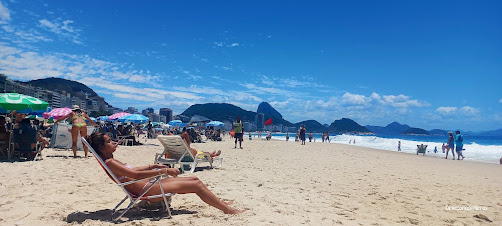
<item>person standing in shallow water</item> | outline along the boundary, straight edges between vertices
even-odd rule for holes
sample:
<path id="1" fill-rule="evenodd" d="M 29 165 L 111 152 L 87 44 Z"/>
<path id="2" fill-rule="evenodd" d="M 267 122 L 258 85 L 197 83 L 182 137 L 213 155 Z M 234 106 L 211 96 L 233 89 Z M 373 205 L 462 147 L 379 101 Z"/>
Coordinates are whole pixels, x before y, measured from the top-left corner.
<path id="1" fill-rule="evenodd" d="M 398 141 L 398 151 L 401 151 L 401 143 L 402 142 Z"/>
<path id="2" fill-rule="evenodd" d="M 305 145 L 306 137 L 306 130 L 305 125 L 302 125 L 300 129 L 300 135 L 301 145 Z"/>
<path id="3" fill-rule="evenodd" d="M 463 149 L 463 138 L 460 134 L 460 131 L 458 130 L 457 129 L 455 137 L 456 149 L 458 160 L 461 160 L 460 157 L 462 157 L 462 160 L 465 158 L 462 153 Z"/>
<path id="4" fill-rule="evenodd" d="M 234 136 L 235 140 L 235 144 L 234 148 L 237 148 L 237 143 L 239 140 L 239 145 L 240 149 L 243 149 L 242 145 L 243 137 L 243 132 L 244 132 L 243 128 L 243 124 L 241 120 L 240 116 L 237 116 L 237 118 L 235 122 L 233 123 L 235 135 Z"/>
<path id="5" fill-rule="evenodd" d="M 447 159 L 448 155 L 448 152 L 451 150 L 453 156 L 453 160 L 455 160 L 454 147 L 455 146 L 454 143 L 455 140 L 453 136 L 453 132 L 451 130 L 449 133 L 448 131 L 449 137 L 447 142 L 448 146 L 446 146 L 446 155 L 445 159 Z"/>

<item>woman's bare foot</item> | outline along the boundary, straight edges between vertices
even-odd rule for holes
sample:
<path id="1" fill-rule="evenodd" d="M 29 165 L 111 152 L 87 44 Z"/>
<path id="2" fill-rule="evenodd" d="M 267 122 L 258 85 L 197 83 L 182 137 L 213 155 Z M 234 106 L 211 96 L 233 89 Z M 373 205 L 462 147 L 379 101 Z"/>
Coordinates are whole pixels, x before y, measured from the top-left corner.
<path id="1" fill-rule="evenodd" d="M 226 214 L 240 214 L 246 211 L 247 210 L 241 210 L 233 208 L 230 208 L 230 210 L 223 212 Z"/>

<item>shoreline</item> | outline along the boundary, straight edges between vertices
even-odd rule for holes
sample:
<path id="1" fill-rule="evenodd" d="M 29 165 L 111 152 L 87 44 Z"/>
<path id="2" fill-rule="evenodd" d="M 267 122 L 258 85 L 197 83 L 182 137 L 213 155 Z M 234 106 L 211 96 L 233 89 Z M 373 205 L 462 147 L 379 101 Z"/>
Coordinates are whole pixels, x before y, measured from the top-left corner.
<path id="1" fill-rule="evenodd" d="M 403 153 L 416 154 L 416 145 L 422 144 L 430 146 L 427 150 L 426 156 L 431 156 L 445 159 L 446 153 L 442 153 L 441 144 L 434 141 L 420 141 L 408 140 L 397 138 L 391 138 L 371 136 L 347 135 L 336 135 L 331 137 L 331 143 L 352 145 L 353 146 L 377 149 L 386 151 L 397 152 L 397 140 L 402 141 L 401 148 Z M 471 161 L 492 164 L 500 164 L 500 159 L 502 156 L 502 145 L 480 145 L 476 143 L 472 144 L 464 144 L 464 149 L 468 147 L 464 154 L 467 157 L 463 161 Z M 360 140 L 371 137 L 374 137 L 378 139 L 382 139 L 388 141 L 395 141 L 396 143 L 395 147 L 390 148 L 390 146 L 378 146 L 379 143 L 364 143 Z M 349 140 L 343 140 L 333 139 L 336 137 L 340 137 L 342 136 L 349 137 L 354 139 L 359 138 L 358 144 L 348 144 Z M 272 136 L 272 139 L 283 141 L 285 141 L 285 136 Z M 477 147 L 481 146 L 483 151 L 468 149 L 471 147 Z M 433 153 L 434 146 L 438 148 L 438 153 Z M 315 138 L 318 142 L 309 142 L 312 143 L 322 143 L 319 138 Z M 287 142 L 294 142 L 294 137 L 290 136 L 290 140 Z M 451 153 L 447 158 L 451 160 Z M 498 152 L 495 154 L 491 153 L 490 151 Z M 457 155 L 455 151 L 455 156 Z M 307 139 L 308 144 L 308 137 Z"/>

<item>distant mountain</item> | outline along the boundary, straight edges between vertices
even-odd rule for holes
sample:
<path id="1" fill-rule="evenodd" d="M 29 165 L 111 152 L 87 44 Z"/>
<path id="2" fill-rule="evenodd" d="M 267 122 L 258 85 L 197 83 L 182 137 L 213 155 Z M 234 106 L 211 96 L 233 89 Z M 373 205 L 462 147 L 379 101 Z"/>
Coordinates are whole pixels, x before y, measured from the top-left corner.
<path id="1" fill-rule="evenodd" d="M 411 128 L 407 125 L 401 124 L 397 122 L 393 122 L 384 127 L 378 126 L 366 126 L 367 129 L 376 134 L 390 135 L 394 135 L 401 134 L 405 131 Z"/>
<path id="2" fill-rule="evenodd" d="M 43 88 L 47 90 L 55 91 L 61 94 L 61 91 L 65 91 L 73 96 L 82 97 L 83 96 L 85 101 L 85 93 L 88 93 L 90 97 L 99 96 L 92 89 L 81 83 L 75 81 L 58 78 L 50 77 L 52 78 L 48 78 L 33 80 L 26 82 L 21 82 L 21 83 Z"/>
<path id="3" fill-rule="evenodd" d="M 448 131 L 439 129 L 432 129 L 434 130 L 430 130 L 428 131 L 429 135 L 443 136 L 447 136 L 448 135 Z"/>
<path id="4" fill-rule="evenodd" d="M 483 136 L 497 136 L 502 137 L 502 129 L 497 129 L 499 130 L 494 130 L 482 132 L 476 135 Z"/>
<path id="5" fill-rule="evenodd" d="M 257 113 L 262 113 L 269 116 L 270 117 L 279 118 L 277 119 L 281 119 L 284 117 L 275 109 L 267 102 L 263 102 L 261 103 L 260 103 L 257 109 Z"/>
<path id="6" fill-rule="evenodd" d="M 305 121 L 299 122 L 294 124 L 294 126 L 298 128 L 302 125 L 305 125 L 305 127 L 307 130 L 307 132 L 319 132 L 317 133 L 326 132 L 327 130 L 327 128 L 317 121 L 315 120 L 307 120 Z"/>
<path id="7" fill-rule="evenodd" d="M 402 134 L 409 135 L 429 135 L 429 134 L 426 130 L 418 128 L 411 128 L 403 132 L 402 133 Z"/>
<path id="8" fill-rule="evenodd" d="M 347 118 L 343 118 L 339 120 L 335 120 L 328 128 L 330 133 L 336 133 L 334 134 L 345 133 L 367 133 L 371 132 L 371 131 L 352 120 Z"/>
<path id="9" fill-rule="evenodd" d="M 207 103 L 205 104 L 196 104 L 191 106 L 184 111 L 181 115 L 191 117 L 195 115 L 200 115 L 208 118 L 212 120 L 223 121 L 235 121 L 236 117 L 240 115 L 242 121 L 249 121 L 253 122 L 255 120 L 256 112 L 248 111 L 236 106 L 231 104 L 221 103 Z"/>
<path id="10" fill-rule="evenodd" d="M 189 107 L 181 114 L 188 119 L 189 118 L 195 115 L 200 115 L 208 118 L 212 120 L 225 121 L 234 121 L 239 114 L 243 122 L 254 122 L 257 113 L 245 110 L 232 104 L 220 103 L 208 103 L 206 104 L 196 104 Z M 350 119 L 345 118 L 338 120 L 336 120 L 328 127 L 314 120 L 308 120 L 300 122 L 294 124 L 282 118 L 279 118 L 277 114 L 270 115 L 269 113 L 265 114 L 265 120 L 272 119 L 274 125 L 282 124 L 284 126 L 300 128 L 299 127 L 304 124 L 309 132 L 324 132 L 328 131 L 331 133 L 367 133 L 371 132 Z"/>

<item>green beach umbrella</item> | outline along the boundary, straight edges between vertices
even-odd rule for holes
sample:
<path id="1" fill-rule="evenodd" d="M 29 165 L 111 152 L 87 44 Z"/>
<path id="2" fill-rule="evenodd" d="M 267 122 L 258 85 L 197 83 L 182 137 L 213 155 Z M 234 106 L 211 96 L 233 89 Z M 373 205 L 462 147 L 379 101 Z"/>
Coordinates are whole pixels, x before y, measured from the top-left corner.
<path id="1" fill-rule="evenodd" d="M 0 93 L 0 107 L 6 110 L 12 111 L 13 110 L 24 110 L 28 109 L 32 111 L 43 111 L 47 109 L 48 105 L 48 103 L 39 99 L 29 96 L 21 94 L 15 93 Z"/>

